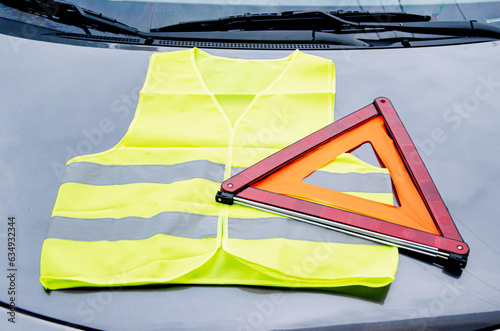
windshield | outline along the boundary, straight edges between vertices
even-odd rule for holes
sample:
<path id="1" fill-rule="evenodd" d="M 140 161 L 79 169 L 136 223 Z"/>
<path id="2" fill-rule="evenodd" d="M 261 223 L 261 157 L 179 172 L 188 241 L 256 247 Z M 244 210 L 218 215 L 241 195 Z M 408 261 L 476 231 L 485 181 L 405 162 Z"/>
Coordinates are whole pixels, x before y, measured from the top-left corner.
<path id="1" fill-rule="evenodd" d="M 496 24 L 500 23 L 499 2 L 484 0 L 480 1 L 458 0 L 460 1 L 440 0 L 433 1 L 399 0 L 334 1 L 322 0 L 287 0 L 283 1 L 275 0 L 260 0 L 249 2 L 241 0 L 190 0 L 180 1 L 158 0 L 137 0 L 133 1 L 109 0 L 104 1 L 86 0 L 74 0 L 70 2 L 84 8 L 97 12 L 143 31 L 187 21 L 210 20 L 249 13 L 281 13 L 287 11 L 357 11 L 409 13 L 430 16 L 432 21 L 473 20 L 480 22 Z M 30 14 L 24 13 L 0 3 L 0 16 L 23 21 L 34 24 L 60 28 L 58 24 Z M 62 30 L 80 32 L 82 30 L 74 27 L 66 27 Z"/>

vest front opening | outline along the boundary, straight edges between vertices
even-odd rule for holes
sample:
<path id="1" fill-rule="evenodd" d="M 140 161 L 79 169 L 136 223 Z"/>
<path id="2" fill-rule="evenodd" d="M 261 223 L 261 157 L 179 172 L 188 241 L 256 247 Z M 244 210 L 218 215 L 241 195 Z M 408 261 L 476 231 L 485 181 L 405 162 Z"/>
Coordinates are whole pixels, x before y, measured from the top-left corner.
<path id="1" fill-rule="evenodd" d="M 267 60 L 255 60 L 233 59 L 214 56 L 202 51 L 198 49 L 194 49 L 193 65 L 198 72 L 199 78 L 204 87 L 215 99 L 214 101 L 219 109 L 226 115 L 232 126 L 251 109 L 254 103 L 258 100 L 259 96 L 272 89 L 279 81 L 293 61 L 297 52 L 295 52 L 284 58 Z"/>

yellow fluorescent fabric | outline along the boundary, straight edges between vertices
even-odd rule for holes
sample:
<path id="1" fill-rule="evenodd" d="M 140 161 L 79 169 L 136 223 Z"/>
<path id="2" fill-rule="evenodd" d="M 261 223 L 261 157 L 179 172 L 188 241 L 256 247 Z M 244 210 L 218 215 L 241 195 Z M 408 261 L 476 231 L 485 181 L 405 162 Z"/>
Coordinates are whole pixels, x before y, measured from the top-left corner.
<path id="1" fill-rule="evenodd" d="M 58 195 L 41 255 L 41 282 L 47 290 L 84 286 L 118 286 L 163 283 L 202 284 L 234 284 L 272 286 L 331 288 L 355 285 L 382 287 L 394 280 L 398 259 L 397 248 L 371 245 L 351 245 L 335 243 L 324 235 L 326 231 L 306 235 L 309 225 L 287 220 L 262 211 L 235 205 L 229 206 L 215 203 L 215 195 L 223 180 L 328 124 L 333 121 L 335 82 L 334 66 L 329 60 L 296 51 L 281 59 L 269 60 L 246 60 L 217 57 L 196 49 L 153 54 L 135 115 L 128 131 L 119 143 L 109 151 L 77 157 L 69 161 Z M 326 175 L 378 174 L 388 171 L 364 163 L 346 153 L 316 174 L 319 181 Z M 388 203 L 393 202 L 391 193 L 345 189 L 351 194 Z"/>

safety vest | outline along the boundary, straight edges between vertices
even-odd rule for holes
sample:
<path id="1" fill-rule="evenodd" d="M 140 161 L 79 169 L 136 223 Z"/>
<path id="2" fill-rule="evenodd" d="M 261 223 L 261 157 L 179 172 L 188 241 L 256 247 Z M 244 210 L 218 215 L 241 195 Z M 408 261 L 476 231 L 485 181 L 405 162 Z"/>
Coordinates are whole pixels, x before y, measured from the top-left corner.
<path id="1" fill-rule="evenodd" d="M 394 279 L 398 258 L 395 247 L 335 243 L 330 231 L 242 206 L 217 204 L 214 197 L 223 180 L 328 124 L 333 121 L 335 82 L 334 66 L 330 60 L 296 51 L 284 58 L 271 60 L 246 60 L 215 57 L 196 48 L 152 55 L 145 83 L 141 92 L 135 116 L 125 136 L 115 147 L 100 153 L 76 157 L 68 162 L 41 253 L 41 282 L 47 290 L 85 286 L 116 286 L 167 283 L 198 284 L 231 284 L 298 287 L 333 287 L 355 285 L 380 287 L 388 284 Z M 315 172 L 308 180 L 319 185 L 328 182 L 338 183 L 335 189 L 386 203 L 393 203 L 388 170 L 369 165 L 346 153 L 329 165 Z M 386 184 L 372 186 L 370 178 Z"/>

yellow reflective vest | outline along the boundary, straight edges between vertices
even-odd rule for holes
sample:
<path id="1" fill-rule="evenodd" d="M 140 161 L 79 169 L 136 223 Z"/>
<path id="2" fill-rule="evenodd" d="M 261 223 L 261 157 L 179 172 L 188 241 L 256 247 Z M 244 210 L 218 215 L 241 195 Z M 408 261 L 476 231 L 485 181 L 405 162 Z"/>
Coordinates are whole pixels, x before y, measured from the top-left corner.
<path id="1" fill-rule="evenodd" d="M 273 60 L 247 60 L 216 57 L 196 49 L 153 54 L 134 118 L 124 137 L 114 148 L 100 153 L 76 157 L 68 162 L 41 253 L 41 282 L 47 290 L 85 286 L 116 286 L 167 283 L 198 284 L 232 284 L 298 287 L 334 287 L 356 285 L 379 287 L 387 285 L 394 279 L 398 259 L 396 247 L 333 243 L 329 231 L 242 206 L 215 203 L 215 195 L 222 181 L 333 121 L 335 73 L 332 61 L 296 51 L 284 58 Z M 319 183 L 330 177 L 342 186 L 342 191 L 387 203 L 393 203 L 387 170 L 369 165 L 346 153 L 331 164 L 316 172 L 308 180 Z M 385 187 L 362 184 L 365 174 L 389 185 Z"/>

